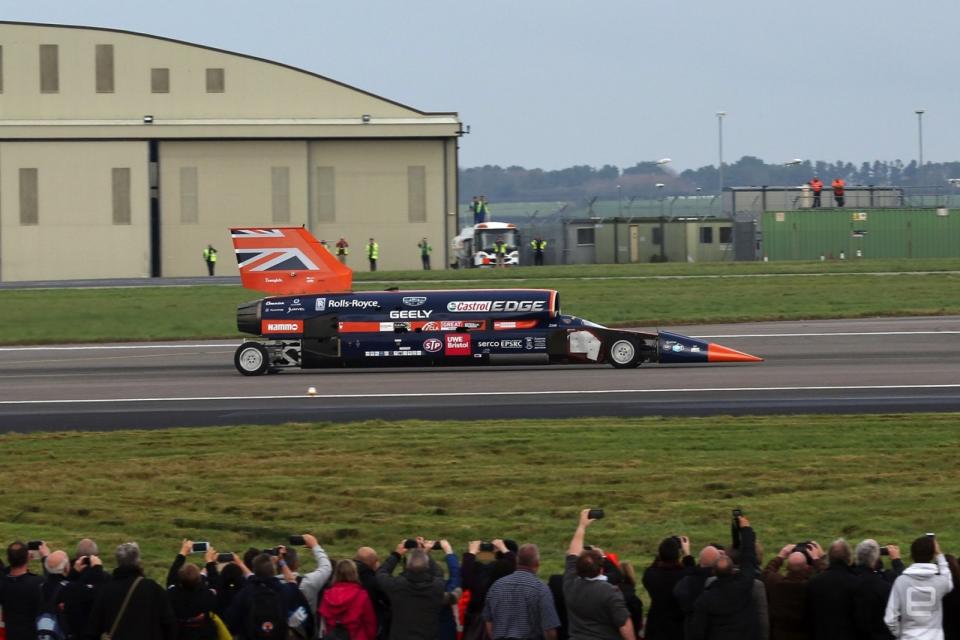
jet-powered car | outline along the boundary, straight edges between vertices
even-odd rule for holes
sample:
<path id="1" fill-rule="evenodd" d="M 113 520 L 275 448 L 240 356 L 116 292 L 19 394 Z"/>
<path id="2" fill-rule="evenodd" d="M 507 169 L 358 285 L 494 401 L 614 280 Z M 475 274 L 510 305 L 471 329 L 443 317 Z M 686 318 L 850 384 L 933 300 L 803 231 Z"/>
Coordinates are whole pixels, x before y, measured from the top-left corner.
<path id="1" fill-rule="evenodd" d="M 753 362 L 760 358 L 709 342 L 669 332 L 647 333 L 608 328 L 577 317 L 561 314 L 558 291 L 527 289 L 472 289 L 352 292 L 352 271 L 340 262 L 303 227 L 230 229 L 244 287 L 267 293 L 269 297 L 239 305 L 236 322 L 241 332 L 258 336 L 242 343 L 235 352 L 235 366 L 242 375 L 253 376 L 285 369 L 351 366 L 499 364 L 503 363 L 606 363 L 618 368 L 633 368 L 644 362 L 676 363 Z"/>

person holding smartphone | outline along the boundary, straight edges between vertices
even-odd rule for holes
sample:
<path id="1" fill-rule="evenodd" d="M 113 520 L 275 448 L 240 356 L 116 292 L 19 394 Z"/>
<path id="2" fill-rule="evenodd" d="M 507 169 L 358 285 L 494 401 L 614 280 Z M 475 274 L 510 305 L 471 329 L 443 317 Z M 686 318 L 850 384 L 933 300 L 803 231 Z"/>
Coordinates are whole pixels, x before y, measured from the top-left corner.
<path id="1" fill-rule="evenodd" d="M 951 571 L 933 533 L 915 539 L 911 545 L 911 556 L 913 563 L 894 581 L 883 619 L 894 638 L 943 638 L 943 616 L 942 600 L 954 587 Z"/>
<path id="2" fill-rule="evenodd" d="M 27 544 L 21 541 L 15 541 L 7 547 L 8 572 L 0 580 L 0 606 L 3 610 L 7 638 L 36 638 L 36 619 L 40 612 L 42 603 L 41 596 L 41 588 L 45 579 L 29 571 L 30 551 Z"/>

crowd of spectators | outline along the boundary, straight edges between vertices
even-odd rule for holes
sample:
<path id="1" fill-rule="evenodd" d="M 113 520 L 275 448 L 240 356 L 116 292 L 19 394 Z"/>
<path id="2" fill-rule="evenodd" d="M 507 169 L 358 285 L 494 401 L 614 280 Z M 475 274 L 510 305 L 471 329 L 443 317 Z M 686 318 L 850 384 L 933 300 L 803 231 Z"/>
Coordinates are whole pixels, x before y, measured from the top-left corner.
<path id="1" fill-rule="evenodd" d="M 693 558 L 690 539 L 681 535 L 666 537 L 639 582 L 633 564 L 586 542 L 587 528 L 604 516 L 600 510 L 583 510 L 567 551 L 563 573 L 541 580 L 539 546 L 506 540 L 472 541 L 460 558 L 447 540 L 404 539 L 382 560 L 374 548 L 360 547 L 353 557 L 332 562 L 313 535 L 292 536 L 287 544 L 268 549 L 250 549 L 242 555 L 217 552 L 209 543 L 184 540 L 162 585 L 144 576 L 138 544 L 129 541 L 115 548 L 115 569 L 107 573 L 94 540 L 80 540 L 72 557 L 39 541 L 9 544 L 6 566 L 0 566 L 0 639 L 69 638 L 85 640 L 221 640 L 238 639 L 432 640 L 633 639 L 664 640 L 887 640 L 893 638 L 928 640 L 960 638 L 960 597 L 951 590 L 960 573 L 956 559 L 942 554 L 934 534 L 920 536 L 910 544 L 911 566 L 904 566 L 899 547 L 865 539 L 854 548 L 839 538 L 825 550 L 813 540 L 788 544 L 763 566 L 763 550 L 748 519 L 737 510 L 733 513 L 730 544 L 709 543 Z M 316 565 L 312 571 L 300 573 L 300 548 L 308 550 Z M 646 617 L 637 590 L 642 583 L 650 602 Z"/>

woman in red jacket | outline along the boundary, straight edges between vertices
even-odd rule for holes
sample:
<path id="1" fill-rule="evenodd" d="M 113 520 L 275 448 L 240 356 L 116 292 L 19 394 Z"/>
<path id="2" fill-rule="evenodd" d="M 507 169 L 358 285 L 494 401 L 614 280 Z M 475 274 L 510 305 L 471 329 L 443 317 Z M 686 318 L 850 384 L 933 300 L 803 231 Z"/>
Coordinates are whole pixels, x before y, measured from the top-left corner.
<path id="1" fill-rule="evenodd" d="M 339 560 L 334 569 L 334 583 L 325 593 L 318 609 L 319 615 L 323 621 L 326 634 L 330 634 L 337 625 L 345 627 L 351 640 L 374 640 L 377 630 L 377 619 L 372 605 L 366 591 L 360 584 L 354 560 Z"/>

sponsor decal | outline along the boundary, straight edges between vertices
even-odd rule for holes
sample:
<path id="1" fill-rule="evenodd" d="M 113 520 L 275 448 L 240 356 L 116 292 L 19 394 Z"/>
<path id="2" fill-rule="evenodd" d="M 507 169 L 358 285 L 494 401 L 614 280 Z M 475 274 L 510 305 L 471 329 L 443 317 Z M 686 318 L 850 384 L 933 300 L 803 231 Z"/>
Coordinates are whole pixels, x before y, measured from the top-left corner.
<path id="1" fill-rule="evenodd" d="M 424 324 L 421 328 L 422 331 L 440 331 L 440 324 L 435 321 L 431 321 Z"/>
<path id="2" fill-rule="evenodd" d="M 298 298 L 294 298 L 292 302 L 293 305 L 299 305 L 301 304 L 301 300 Z"/>
<path id="3" fill-rule="evenodd" d="M 519 339 L 511 339 L 507 340 L 490 340 L 477 342 L 477 348 L 492 348 L 515 349 L 521 349 L 523 345 L 523 341 Z M 532 348 L 532 341 L 531 346 L 527 348 Z"/>
<path id="4" fill-rule="evenodd" d="M 526 337 L 524 341 L 525 343 L 525 349 L 528 350 L 532 350 L 533 348 L 533 341 L 532 337 Z"/>
<path id="5" fill-rule="evenodd" d="M 379 332 L 390 332 L 394 331 L 394 323 L 390 322 L 379 322 Z"/>
<path id="6" fill-rule="evenodd" d="M 471 355 L 471 346 L 469 334 L 463 333 L 452 333 L 444 335 L 445 341 L 445 355 L 450 356 L 467 356 Z"/>
<path id="7" fill-rule="evenodd" d="M 389 312 L 389 317 L 393 319 L 428 319 L 434 310 L 425 310 L 415 309 L 413 310 L 395 310 Z"/>
<path id="8" fill-rule="evenodd" d="M 469 312 L 532 312 L 545 311 L 546 301 L 515 300 L 502 300 L 488 301 L 452 301 L 447 304 L 447 310 L 454 313 Z"/>
<path id="9" fill-rule="evenodd" d="M 485 328 L 485 321 L 464 320 L 444 320 L 442 321 L 432 321 L 424 323 L 420 328 L 423 331 L 451 331 L 461 329 L 476 330 Z"/>
<path id="10" fill-rule="evenodd" d="M 263 313 L 285 313 L 285 309 L 281 307 L 268 307 L 264 309 L 263 308 Z"/>
<path id="11" fill-rule="evenodd" d="M 443 347 L 443 343 L 439 339 L 435 338 L 431 338 L 424 341 L 423 346 L 423 350 L 430 353 L 435 353 L 440 351 Z"/>
<path id="12" fill-rule="evenodd" d="M 284 278 L 275 277 L 271 277 L 273 278 L 264 278 L 264 282 L 266 283 L 273 284 L 279 284 L 284 282 Z"/>
<path id="13" fill-rule="evenodd" d="M 282 306 L 286 305 L 284 301 L 280 301 L 266 300 L 264 304 L 268 307 L 275 306 Z"/>
<path id="14" fill-rule="evenodd" d="M 364 310 L 378 308 L 380 305 L 379 301 L 373 300 L 343 299 L 331 299 L 327 301 L 326 305 L 328 309 L 355 309 Z"/>
<path id="15" fill-rule="evenodd" d="M 421 306 L 428 299 L 424 296 L 407 296 L 402 298 L 402 304 L 409 306 Z"/>
<path id="16" fill-rule="evenodd" d="M 326 302 L 327 302 L 326 298 L 317 298 L 315 301 L 315 311 L 322 312 L 326 310 Z"/>
<path id="17" fill-rule="evenodd" d="M 261 326 L 261 334 L 303 334 L 303 320 L 285 320 L 281 321 L 271 320 L 263 320 Z"/>
<path id="18" fill-rule="evenodd" d="M 302 306 L 292 306 L 287 308 L 287 312 L 288 314 L 294 312 L 305 312 L 305 308 Z"/>
<path id="19" fill-rule="evenodd" d="M 364 352 L 365 357 L 383 357 L 406 356 L 422 356 L 424 351 L 414 350 L 402 351 L 398 350 L 396 351 L 368 351 Z"/>

